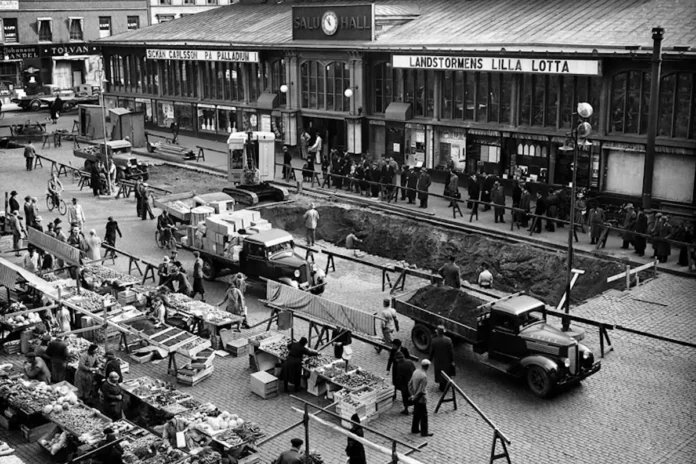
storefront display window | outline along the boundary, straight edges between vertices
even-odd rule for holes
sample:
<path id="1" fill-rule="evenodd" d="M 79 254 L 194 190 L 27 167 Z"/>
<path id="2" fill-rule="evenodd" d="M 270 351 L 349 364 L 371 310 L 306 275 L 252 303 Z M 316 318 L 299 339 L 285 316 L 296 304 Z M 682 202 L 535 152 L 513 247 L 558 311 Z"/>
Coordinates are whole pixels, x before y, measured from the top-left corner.
<path id="1" fill-rule="evenodd" d="M 476 73 L 457 71 L 446 71 L 443 76 L 443 84 L 442 95 L 443 99 L 442 110 L 443 119 L 464 120 L 475 120 L 481 122 L 489 122 L 510 123 L 510 115 L 512 83 L 512 78 L 511 74 L 482 72 Z"/>
<path id="2" fill-rule="evenodd" d="M 142 112 L 145 114 L 145 123 L 154 123 L 154 115 L 152 101 L 149 99 L 141 99 L 135 98 L 135 111 Z"/>
<path id="3" fill-rule="evenodd" d="M 689 129 L 689 119 L 693 120 L 696 113 L 696 103 L 693 98 L 694 92 L 694 82 L 696 74 L 690 73 L 675 73 L 662 77 L 660 88 L 659 121 L 658 135 L 667 137 L 686 138 L 696 138 L 693 125 Z"/>
<path id="4" fill-rule="evenodd" d="M 543 142 L 529 140 L 517 139 L 517 143 L 515 161 L 515 168 L 513 174 L 513 178 L 528 179 L 535 182 L 542 182 L 544 183 L 548 181 L 548 144 Z"/>
<path id="5" fill-rule="evenodd" d="M 394 75 L 396 71 L 392 68 L 391 63 L 378 63 L 373 68 L 375 87 L 374 86 L 375 97 L 373 100 L 373 113 L 384 113 L 389 104 L 394 100 L 394 84 L 395 80 Z"/>
<path id="6" fill-rule="evenodd" d="M 193 109 L 192 105 L 188 104 L 180 104 L 176 103 L 175 106 L 175 117 L 178 121 L 180 130 L 194 131 L 196 122 L 193 115 Z"/>
<path id="7" fill-rule="evenodd" d="M 218 126 L 217 133 L 230 133 L 238 131 L 237 116 L 237 111 L 235 107 L 228 107 L 218 106 L 217 113 L 217 122 Z"/>
<path id="8" fill-rule="evenodd" d="M 465 131 L 451 128 L 442 128 L 439 132 L 439 155 L 435 160 L 434 164 L 435 168 L 445 169 L 449 164 L 453 165 L 456 171 L 466 171 L 466 136 Z"/>
<path id="9" fill-rule="evenodd" d="M 157 122 L 158 126 L 163 127 L 169 128 L 172 123 L 175 119 L 174 104 L 171 102 L 157 101 Z"/>
<path id="10" fill-rule="evenodd" d="M 404 101 L 412 104 L 413 117 L 432 117 L 434 109 L 434 71 L 430 70 L 410 69 L 403 72 L 404 92 Z"/>
<path id="11" fill-rule="evenodd" d="M 198 118 L 197 126 L 199 131 L 208 132 L 215 132 L 217 128 L 216 114 L 217 114 L 215 107 L 212 105 L 207 105 L 199 104 L 197 107 L 197 120 Z"/>
<path id="12" fill-rule="evenodd" d="M 409 165 L 418 165 L 425 166 L 426 162 L 426 133 L 425 126 L 418 124 L 406 124 L 406 130 L 405 137 L 407 152 L 406 150 L 405 163 Z"/>

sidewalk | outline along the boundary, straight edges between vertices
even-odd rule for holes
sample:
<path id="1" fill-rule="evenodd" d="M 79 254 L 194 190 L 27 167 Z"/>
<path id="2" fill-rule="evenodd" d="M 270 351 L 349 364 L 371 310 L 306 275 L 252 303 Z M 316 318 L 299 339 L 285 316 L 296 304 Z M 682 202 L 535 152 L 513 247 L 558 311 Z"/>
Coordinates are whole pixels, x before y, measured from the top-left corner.
<path id="1" fill-rule="evenodd" d="M 448 200 L 431 196 L 428 208 L 424 210 L 399 200 L 396 204 L 401 208 L 420 213 L 426 212 L 434 216 L 485 231 L 490 231 L 518 239 L 545 244 L 561 249 L 567 249 L 569 227 L 557 227 L 554 233 L 542 229 L 542 233 L 530 235 L 527 229 L 522 228 L 511 230 L 511 221 L 510 212 L 506 211 L 504 224 L 494 222 L 493 210 L 485 211 L 479 208 L 479 218 L 469 222 L 470 210 L 466 209 L 466 203 L 459 203 L 463 216 L 453 217 L 452 208 L 448 207 Z M 649 243 L 645 257 L 639 257 L 631 250 L 621 250 L 622 239 L 615 233 L 610 234 L 606 247 L 598 250 L 590 243 L 589 228 L 585 227 L 585 234 L 578 228 L 577 232 L 579 241 L 574 243 L 575 249 L 624 262 L 634 267 L 652 262 L 652 249 Z M 183 163 L 226 173 L 227 171 L 227 158 L 225 154 L 205 151 L 205 161 L 188 161 Z M 226 152 L 227 148 L 224 143 L 180 135 L 179 144 L 193 149 L 197 146 L 219 150 Z M 677 265 L 679 250 L 674 248 L 667 262 L 658 266 L 669 272 L 685 276 L 696 276 L 696 272 L 689 272 L 688 267 Z M 442 195 L 444 191 L 444 183 L 434 182 L 430 188 L 430 193 Z M 292 158 L 293 167 L 299 169 L 304 165 L 304 159 Z M 276 166 L 276 181 L 283 182 L 281 166 Z M 160 131 L 148 131 L 156 134 L 171 137 L 170 132 Z M 343 190 L 342 194 L 363 198 L 354 193 Z M 158 154 L 146 154 L 145 150 L 141 150 L 142 155 L 158 158 Z M 277 154 L 276 163 L 282 163 L 282 154 Z M 310 188 L 311 183 L 303 181 L 303 188 Z M 463 197 L 466 198 L 466 189 L 460 187 Z M 507 196 L 507 207 L 512 205 L 511 198 Z M 301 180 L 300 172 L 296 171 L 296 177 Z"/>

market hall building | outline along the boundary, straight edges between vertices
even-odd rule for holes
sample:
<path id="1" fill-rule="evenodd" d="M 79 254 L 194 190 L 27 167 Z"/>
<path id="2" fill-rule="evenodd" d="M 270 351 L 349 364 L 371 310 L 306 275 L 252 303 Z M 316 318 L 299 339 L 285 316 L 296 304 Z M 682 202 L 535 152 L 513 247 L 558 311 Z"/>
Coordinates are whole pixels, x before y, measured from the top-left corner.
<path id="1" fill-rule="evenodd" d="M 572 180 L 573 150 L 567 150 L 568 134 L 577 124 L 576 103 L 588 102 L 593 106 L 591 142 L 579 150 L 577 172 L 578 186 L 590 188 L 605 197 L 633 198 L 641 196 L 649 114 L 653 18 L 659 18 L 664 34 L 653 186 L 654 199 L 686 205 L 695 205 L 696 148 L 696 3 L 676 0 L 621 1 L 617 0 L 522 2 L 511 0 L 481 0 L 377 1 L 371 4 L 338 4 L 334 2 L 244 2 L 100 40 L 108 76 L 107 104 L 145 111 L 150 124 L 167 129 L 175 118 L 183 131 L 225 139 L 234 130 L 274 131 L 283 143 L 298 147 L 303 130 L 323 136 L 323 151 L 337 148 L 376 159 L 387 155 L 401 164 L 419 164 L 442 173 L 450 160 L 463 174 L 483 170 L 510 179 L 525 175 L 530 182 L 568 185 Z"/>

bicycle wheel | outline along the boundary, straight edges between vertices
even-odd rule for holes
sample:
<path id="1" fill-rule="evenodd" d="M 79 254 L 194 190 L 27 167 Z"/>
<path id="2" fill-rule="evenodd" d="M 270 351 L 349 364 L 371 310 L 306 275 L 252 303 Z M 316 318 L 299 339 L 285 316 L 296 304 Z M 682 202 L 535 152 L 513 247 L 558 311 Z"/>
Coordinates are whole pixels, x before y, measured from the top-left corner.
<path id="1" fill-rule="evenodd" d="M 159 248 L 163 249 L 165 245 L 162 241 L 160 232 L 159 230 L 155 232 L 155 239 L 157 244 Z"/>
<path id="2" fill-rule="evenodd" d="M 58 210 L 61 215 L 65 215 L 67 211 L 67 206 L 64 200 L 61 199 L 59 203 Z"/>
<path id="3" fill-rule="evenodd" d="M 52 211 L 54 208 L 54 204 L 51 195 L 47 195 L 46 198 L 46 204 L 48 211 Z"/>

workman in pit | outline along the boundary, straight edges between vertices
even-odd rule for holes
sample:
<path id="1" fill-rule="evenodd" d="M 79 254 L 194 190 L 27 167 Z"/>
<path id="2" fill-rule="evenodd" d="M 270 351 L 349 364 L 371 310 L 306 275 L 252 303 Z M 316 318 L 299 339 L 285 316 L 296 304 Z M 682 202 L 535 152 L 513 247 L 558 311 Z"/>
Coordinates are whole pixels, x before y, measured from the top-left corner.
<path id="1" fill-rule="evenodd" d="M 493 284 L 493 276 L 486 266 L 486 264 L 482 264 L 482 270 L 478 278 L 478 285 L 483 288 L 492 288 Z"/>
<path id="2" fill-rule="evenodd" d="M 453 288 L 461 288 L 460 268 L 456 265 L 454 256 L 450 256 L 449 262 L 442 266 L 437 272 L 442 276 L 444 280 L 444 284 Z"/>

